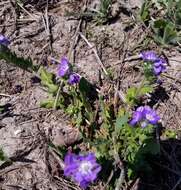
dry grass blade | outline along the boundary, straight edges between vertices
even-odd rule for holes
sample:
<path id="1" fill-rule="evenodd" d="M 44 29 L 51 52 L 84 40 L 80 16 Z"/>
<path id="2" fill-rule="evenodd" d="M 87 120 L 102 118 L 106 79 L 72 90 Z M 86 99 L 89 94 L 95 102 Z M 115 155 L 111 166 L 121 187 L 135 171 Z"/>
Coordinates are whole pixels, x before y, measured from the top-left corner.
<path id="1" fill-rule="evenodd" d="M 18 6 L 26 13 L 30 16 L 33 20 L 38 21 L 38 18 L 34 15 L 33 15 L 22 6 L 21 3 L 20 3 L 17 1 Z"/>

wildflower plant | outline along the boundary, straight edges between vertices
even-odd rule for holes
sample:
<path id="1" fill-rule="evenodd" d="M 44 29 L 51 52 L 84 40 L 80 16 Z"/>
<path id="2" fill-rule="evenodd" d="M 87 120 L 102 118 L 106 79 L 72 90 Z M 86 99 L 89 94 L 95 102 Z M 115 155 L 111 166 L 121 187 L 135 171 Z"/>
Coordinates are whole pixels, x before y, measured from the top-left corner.
<path id="1" fill-rule="evenodd" d="M 0 34 L 0 45 L 6 46 L 7 47 L 10 43 L 9 39 L 4 36 L 5 35 Z"/>
<path id="2" fill-rule="evenodd" d="M 141 126 L 143 128 L 144 128 L 149 124 L 155 125 L 160 119 L 160 118 L 153 109 L 152 109 L 148 106 L 141 106 L 137 108 L 133 115 L 133 117 L 131 121 L 130 120 L 130 125 L 134 126 L 138 124 L 139 122 Z"/>
<path id="3" fill-rule="evenodd" d="M 153 40 L 157 43 L 163 45 L 161 46 L 166 46 L 175 45 L 179 44 L 181 40 L 180 32 L 181 26 L 180 28 L 181 22 L 181 13 L 180 15 L 181 9 L 181 1 L 179 0 L 145 0 L 142 6 L 140 13 L 140 17 L 143 22 L 148 26 L 151 26 L 152 30 L 154 34 L 153 36 Z M 157 16 L 154 20 L 154 15 L 151 14 L 154 13 L 150 10 L 153 8 L 158 11 L 157 12 Z"/>
<path id="4" fill-rule="evenodd" d="M 97 24 L 105 24 L 109 19 L 110 21 L 110 9 L 112 4 L 111 0 L 101 0 L 100 2 L 100 6 L 99 10 L 95 12 L 95 14 L 94 19 Z"/>
<path id="5" fill-rule="evenodd" d="M 156 54 L 156 52 L 152 51 L 145 51 L 141 52 L 139 56 L 144 62 L 144 73 L 147 80 L 148 81 L 151 83 L 153 83 L 155 82 L 157 78 L 161 73 L 166 71 L 167 61 L 166 62 L 165 58 L 161 57 Z"/>
<path id="6" fill-rule="evenodd" d="M 149 155 L 154 155 L 159 154 L 159 145 L 155 139 L 155 132 L 160 121 L 160 117 L 155 110 L 142 102 L 140 98 L 154 91 L 153 86 L 158 76 L 166 70 L 167 62 L 162 56 L 158 56 L 154 51 L 144 51 L 140 53 L 139 58 L 143 60 L 143 64 L 145 77 L 138 87 L 132 87 L 127 90 L 124 104 L 119 103 L 115 110 L 115 103 L 110 93 L 104 94 L 98 90 L 95 90 L 89 82 L 83 77 L 76 73 L 74 68 L 65 56 L 58 63 L 56 72 L 50 72 L 48 68 L 40 67 L 37 73 L 41 80 L 41 84 L 48 93 L 49 98 L 41 102 L 42 107 L 58 109 L 63 109 L 65 113 L 70 116 L 72 125 L 78 127 L 82 135 L 82 142 L 84 147 L 84 154 L 82 150 L 77 155 L 69 151 L 65 154 L 66 147 L 58 150 L 63 150 L 63 154 L 58 154 L 62 156 L 64 154 L 64 176 L 71 179 L 78 184 L 81 188 L 85 189 L 97 180 L 101 176 L 103 180 L 107 181 L 110 175 L 112 178 L 110 186 L 116 190 L 121 188 L 127 179 L 132 180 L 141 172 L 145 173 L 152 170 L 146 158 Z M 0 36 L 0 58 L 7 60 L 26 70 L 37 68 L 29 61 L 25 67 L 24 65 L 26 61 L 22 58 L 19 58 L 8 49 L 9 42 L 7 39 Z M 104 172 L 108 162 L 109 164 L 109 171 L 113 171 L 113 174 Z M 53 64 L 56 65 L 57 61 L 53 59 Z M 104 179 L 102 175 L 98 174 L 105 174 Z M 88 149 L 88 153 L 85 152 Z"/>
<path id="7" fill-rule="evenodd" d="M 73 67 L 69 62 L 67 58 L 63 57 L 58 65 L 57 70 L 57 74 L 48 72 L 45 68 L 41 68 L 40 71 L 41 82 L 44 87 L 46 87 L 49 93 L 49 97 L 48 99 L 41 102 L 41 106 L 43 107 L 50 108 L 55 108 L 53 109 L 61 108 L 68 114 L 72 117 L 72 121 L 73 125 L 82 126 L 80 125 L 86 121 L 90 121 L 91 122 L 93 116 L 92 115 L 92 107 L 88 100 L 87 102 L 89 91 L 90 93 L 90 85 L 87 80 L 83 77 L 82 77 L 77 73 L 73 71 Z"/>
<path id="8" fill-rule="evenodd" d="M 154 132 L 160 119 L 160 118 L 154 110 L 148 106 L 140 106 L 131 114 L 130 110 L 132 110 L 136 107 L 138 103 L 141 103 L 140 98 L 148 93 L 153 92 L 153 88 L 145 77 L 139 88 L 132 87 L 127 91 L 126 100 L 127 108 L 119 107 L 118 112 L 113 109 L 114 105 L 111 99 L 109 101 L 105 99 L 104 95 L 99 94 L 94 101 L 90 97 L 91 91 L 91 85 L 86 79 L 75 72 L 73 67 L 65 57 L 63 57 L 57 67 L 57 74 L 54 75 L 49 73 L 43 69 L 40 73 L 42 84 L 49 89 L 48 91 L 52 93 L 51 101 L 47 100 L 47 105 L 51 105 L 52 108 L 56 104 L 56 108 L 61 108 L 72 117 L 72 124 L 79 127 L 82 137 L 84 143 L 91 153 L 80 155 L 68 152 L 65 156 L 64 162 L 65 166 L 64 171 L 64 175 L 70 178 L 78 184 L 84 189 L 97 179 L 98 174 L 101 169 L 104 170 L 105 162 L 111 162 L 110 167 L 120 174 L 118 178 L 113 174 L 113 185 L 118 189 L 124 182 L 127 175 L 129 179 L 133 179 L 138 174 L 135 172 L 142 170 L 142 166 L 145 168 L 148 164 L 146 161 L 145 155 L 150 154 L 159 154 L 159 148 L 154 138 Z M 158 61 L 160 57 L 154 52 L 142 52 L 139 57 L 146 62 L 150 62 L 151 68 L 152 76 L 156 77 L 157 76 L 154 72 L 154 67 L 160 67 Z M 119 168 L 120 160 L 121 160 L 127 163 L 127 174 L 123 168 Z M 94 106 L 94 102 L 96 99 L 97 111 Z M 101 166 L 95 161 L 97 160 L 101 165 Z M 150 148 L 151 145 L 154 148 Z"/>

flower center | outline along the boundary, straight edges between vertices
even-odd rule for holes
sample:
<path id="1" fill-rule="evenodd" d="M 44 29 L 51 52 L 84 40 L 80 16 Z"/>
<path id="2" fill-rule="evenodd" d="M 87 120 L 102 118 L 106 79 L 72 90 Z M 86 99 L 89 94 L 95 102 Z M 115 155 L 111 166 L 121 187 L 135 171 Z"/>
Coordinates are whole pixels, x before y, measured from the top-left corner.
<path id="1" fill-rule="evenodd" d="M 85 161 L 81 163 L 79 169 L 79 171 L 83 174 L 87 175 L 87 174 L 91 173 L 92 165 L 89 161 Z"/>
<path id="2" fill-rule="evenodd" d="M 150 121 L 154 120 L 154 119 L 153 115 L 149 114 L 146 114 L 146 119 L 148 119 Z"/>
<path id="3" fill-rule="evenodd" d="M 143 121 L 140 123 L 142 128 L 144 128 L 148 125 L 147 121 Z"/>

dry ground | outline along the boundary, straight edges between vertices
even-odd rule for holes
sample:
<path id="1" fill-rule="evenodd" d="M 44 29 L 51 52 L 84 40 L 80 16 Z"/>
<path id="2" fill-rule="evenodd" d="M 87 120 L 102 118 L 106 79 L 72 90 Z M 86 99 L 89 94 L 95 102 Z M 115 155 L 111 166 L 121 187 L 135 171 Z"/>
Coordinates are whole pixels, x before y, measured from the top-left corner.
<path id="1" fill-rule="evenodd" d="M 91 23 L 81 20 L 79 13 L 89 7 L 94 7 L 97 1 L 69 0 L 55 1 L 53 0 L 49 2 L 48 9 L 44 0 L 34 1 L 25 1 L 25 7 L 15 6 L 14 0 L 2 0 L 0 3 L 0 33 L 3 33 L 11 39 L 11 43 L 10 48 L 19 55 L 27 57 L 31 57 L 36 64 L 43 65 L 52 70 L 56 70 L 56 65 L 51 65 L 48 60 L 49 55 L 59 59 L 65 55 L 69 55 L 71 62 L 74 62 L 78 71 L 94 84 L 99 85 L 101 67 L 92 50 L 78 34 L 77 30 L 83 33 L 93 45 L 107 70 L 112 70 L 113 76 L 116 78 L 117 71 L 122 71 L 119 77 L 122 92 L 126 92 L 127 87 L 134 85 L 138 85 L 143 75 L 135 69 L 136 61 L 125 62 L 124 60 L 129 57 L 138 53 L 141 48 L 153 48 L 158 51 L 160 49 L 154 44 L 150 44 L 149 47 L 144 47 L 143 42 L 145 38 L 150 33 L 140 24 L 135 22 L 135 14 L 142 1 L 130 1 L 129 8 L 133 11 L 129 14 L 123 12 L 123 8 L 119 7 L 119 1 L 115 2 L 115 6 L 118 11 L 118 16 L 109 25 L 97 26 Z M 34 75 L 21 70 L 0 60 L 0 104 L 8 104 L 9 108 L 5 115 L 0 115 L 0 144 L 7 156 L 15 162 L 7 164 L 0 164 L 0 188 L 4 190 L 14 190 L 18 189 L 31 190 L 57 190 L 80 189 L 63 177 L 63 173 L 61 167 L 61 160 L 52 153 L 48 146 L 49 139 L 58 146 L 64 144 L 68 146 L 79 140 L 79 132 L 69 124 L 69 118 L 60 111 L 49 110 L 40 108 L 39 105 L 40 101 L 46 98 L 47 94 L 41 86 L 33 80 Z M 181 130 L 181 55 L 175 48 L 169 49 L 164 52 L 168 58 L 169 64 L 167 73 L 162 77 L 163 83 L 163 89 L 154 95 L 150 102 L 158 111 L 162 119 L 162 123 L 164 127 Z M 148 184 L 142 189 L 159 189 L 158 186 Z M 174 164 L 171 166 L 174 171 L 180 171 L 180 166 Z M 180 143 L 177 143 L 174 148 L 179 152 Z M 91 187 L 91 189 L 101 189 L 101 182 L 99 186 Z M 105 94 L 109 87 L 105 86 Z M 73 16 L 67 16 L 69 11 Z M 141 189 L 138 186 L 133 189 Z M 167 177 L 173 175 L 168 173 Z M 174 160 L 178 161 L 177 156 Z M 105 84 L 108 84 L 105 78 Z M 167 165 L 170 166 L 169 160 Z M 172 147 L 169 151 L 173 151 Z M 172 181 L 169 185 L 176 181 Z"/>

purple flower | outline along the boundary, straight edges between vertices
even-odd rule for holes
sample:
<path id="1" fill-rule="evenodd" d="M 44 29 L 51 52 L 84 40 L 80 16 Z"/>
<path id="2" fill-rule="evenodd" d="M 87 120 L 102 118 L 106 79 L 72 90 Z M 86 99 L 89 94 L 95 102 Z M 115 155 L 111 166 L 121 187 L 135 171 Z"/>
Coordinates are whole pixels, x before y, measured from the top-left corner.
<path id="1" fill-rule="evenodd" d="M 143 59 L 145 61 L 153 61 L 153 62 L 157 60 L 158 58 L 157 54 L 153 51 L 144 51 L 140 53 L 139 57 Z"/>
<path id="2" fill-rule="evenodd" d="M 135 112 L 134 111 L 133 118 L 130 122 L 131 125 L 135 125 L 143 119 L 143 115 L 144 107 L 142 106 L 138 108 L 137 109 Z"/>
<path id="3" fill-rule="evenodd" d="M 55 64 L 56 62 L 56 60 L 55 59 L 51 57 L 50 59 L 50 63 Z"/>
<path id="4" fill-rule="evenodd" d="M 61 64 L 60 62 L 58 70 L 58 75 L 59 77 L 63 77 L 69 74 L 70 70 L 70 65 L 67 59 L 66 58 L 62 58 L 61 60 Z"/>
<path id="5" fill-rule="evenodd" d="M 166 64 L 167 66 L 166 60 L 162 58 L 159 58 L 154 62 L 153 69 L 155 75 L 159 75 L 160 74 L 166 70 Z"/>
<path id="6" fill-rule="evenodd" d="M 160 85 L 163 83 L 163 80 L 159 79 L 158 78 L 156 82 L 159 86 Z"/>
<path id="7" fill-rule="evenodd" d="M 148 106 L 141 106 L 140 108 L 139 106 L 133 114 L 133 116 L 130 122 L 130 125 L 134 126 L 135 125 L 139 123 L 140 123 L 141 127 L 145 127 L 149 124 L 155 125 L 160 119 L 160 118 L 153 109 L 152 109 Z"/>
<path id="8" fill-rule="evenodd" d="M 152 110 L 149 106 L 145 106 L 144 109 L 144 116 L 145 118 L 149 123 L 154 125 L 158 123 L 157 122 L 161 119 L 160 118 L 153 109 Z"/>
<path id="9" fill-rule="evenodd" d="M 80 75 L 76 74 L 77 73 L 73 73 L 71 74 L 70 74 L 69 78 L 68 83 L 72 85 L 75 84 L 79 83 L 80 79 Z"/>
<path id="10" fill-rule="evenodd" d="M 10 43 L 10 41 L 4 36 L 0 34 L 0 45 L 8 46 Z"/>
<path id="11" fill-rule="evenodd" d="M 89 153 L 86 155 L 78 155 L 71 153 L 67 153 L 64 160 L 65 166 L 64 171 L 64 175 L 68 177 L 70 177 L 80 185 L 83 189 L 87 188 L 90 183 L 95 181 L 97 177 L 97 175 L 100 171 L 101 170 L 101 166 L 96 162 L 96 158 L 94 154 L 93 153 Z"/>
<path id="12" fill-rule="evenodd" d="M 139 56 L 145 61 L 149 61 L 153 62 L 153 72 L 156 76 L 159 75 L 166 70 L 167 63 L 165 59 L 161 58 L 158 56 L 157 55 L 154 51 L 143 51 L 145 52 L 141 52 Z"/>

